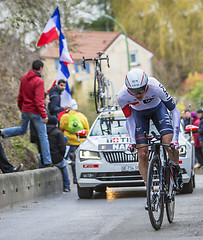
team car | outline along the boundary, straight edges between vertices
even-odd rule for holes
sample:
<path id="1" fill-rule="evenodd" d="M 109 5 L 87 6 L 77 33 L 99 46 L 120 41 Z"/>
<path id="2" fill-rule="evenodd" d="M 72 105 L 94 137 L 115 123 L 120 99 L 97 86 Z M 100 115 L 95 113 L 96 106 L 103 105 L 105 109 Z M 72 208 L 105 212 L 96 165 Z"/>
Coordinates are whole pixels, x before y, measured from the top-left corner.
<path id="1" fill-rule="evenodd" d="M 76 160 L 77 190 L 79 198 L 92 198 L 94 191 L 98 192 L 102 192 L 106 191 L 106 187 L 139 187 L 144 186 L 144 182 L 139 172 L 137 153 L 132 154 L 126 150 L 130 143 L 130 139 L 126 127 L 126 120 L 121 109 L 116 106 L 101 112 L 94 122 L 86 139 L 78 148 L 76 152 Z M 193 144 L 181 125 L 180 129 L 179 140 L 180 147 L 179 152 L 179 162 L 181 169 L 184 184 L 183 191 L 186 193 L 192 193 L 195 186 L 194 157 L 195 159 Z M 157 131 L 152 122 L 150 122 L 150 132 L 153 130 Z"/>

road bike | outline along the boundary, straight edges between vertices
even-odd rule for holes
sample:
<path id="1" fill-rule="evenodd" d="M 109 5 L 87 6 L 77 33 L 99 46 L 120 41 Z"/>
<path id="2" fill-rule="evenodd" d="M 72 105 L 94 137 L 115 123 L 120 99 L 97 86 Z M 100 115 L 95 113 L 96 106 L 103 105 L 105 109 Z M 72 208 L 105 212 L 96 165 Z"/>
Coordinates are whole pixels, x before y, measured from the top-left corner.
<path id="1" fill-rule="evenodd" d="M 168 222 L 172 223 L 174 216 L 175 208 L 176 184 L 174 180 L 173 174 L 173 170 L 171 162 L 164 147 L 171 147 L 172 150 L 174 150 L 173 146 L 167 144 L 163 144 L 161 140 L 161 136 L 156 135 L 152 130 L 152 136 L 145 135 L 148 141 L 148 144 L 142 146 L 137 148 L 137 149 L 145 147 L 150 147 L 149 164 L 147 178 L 147 198 L 148 212 L 151 224 L 155 230 L 159 230 L 163 222 L 164 210 L 164 206 L 166 207 L 166 211 Z"/>
<path id="2" fill-rule="evenodd" d="M 94 61 L 95 63 L 94 83 L 94 91 L 93 95 L 95 100 L 95 106 L 97 113 L 101 112 L 102 109 L 106 106 L 110 106 L 111 97 L 110 94 L 110 87 L 111 85 L 113 100 L 114 105 L 115 103 L 115 97 L 113 85 L 111 81 L 106 78 L 102 72 L 101 65 L 101 61 L 106 60 L 107 62 L 107 66 L 110 67 L 109 63 L 109 59 L 108 55 L 105 57 L 101 57 L 103 53 L 105 52 L 101 51 L 97 53 L 98 55 L 98 57 L 97 58 L 93 58 L 85 59 L 83 56 L 83 60 L 82 64 L 85 69 L 86 69 L 86 67 L 85 62 L 90 61 Z"/>

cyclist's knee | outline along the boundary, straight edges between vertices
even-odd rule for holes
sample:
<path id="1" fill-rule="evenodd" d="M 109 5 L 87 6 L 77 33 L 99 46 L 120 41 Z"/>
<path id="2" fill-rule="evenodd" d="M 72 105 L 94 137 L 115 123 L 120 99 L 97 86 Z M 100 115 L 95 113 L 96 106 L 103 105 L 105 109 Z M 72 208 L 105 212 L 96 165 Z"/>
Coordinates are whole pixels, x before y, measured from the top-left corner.
<path id="1" fill-rule="evenodd" d="M 143 149 L 139 149 L 141 150 L 138 152 L 138 157 L 140 160 L 144 160 L 142 161 L 148 160 L 148 150 Z"/>

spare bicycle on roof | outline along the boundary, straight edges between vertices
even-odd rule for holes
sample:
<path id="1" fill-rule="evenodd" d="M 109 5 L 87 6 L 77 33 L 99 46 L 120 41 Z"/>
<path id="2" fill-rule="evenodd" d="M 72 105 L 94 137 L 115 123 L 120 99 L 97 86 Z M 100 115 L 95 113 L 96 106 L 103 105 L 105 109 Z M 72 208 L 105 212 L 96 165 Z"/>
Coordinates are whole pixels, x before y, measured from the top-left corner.
<path id="1" fill-rule="evenodd" d="M 102 72 L 101 65 L 101 61 L 103 61 L 103 60 L 107 62 L 107 66 L 110 67 L 109 63 L 109 59 L 108 55 L 105 57 L 101 57 L 104 53 L 105 52 L 101 51 L 97 53 L 99 57 L 95 58 L 88 58 L 83 57 L 83 61 L 82 64 L 85 69 L 86 69 L 86 65 L 84 64 L 88 61 L 92 61 L 95 62 L 94 84 L 94 90 L 93 94 L 95 101 L 95 106 L 97 113 L 101 112 L 104 108 L 114 106 L 115 104 L 115 97 L 113 85 L 112 81 L 106 78 Z"/>

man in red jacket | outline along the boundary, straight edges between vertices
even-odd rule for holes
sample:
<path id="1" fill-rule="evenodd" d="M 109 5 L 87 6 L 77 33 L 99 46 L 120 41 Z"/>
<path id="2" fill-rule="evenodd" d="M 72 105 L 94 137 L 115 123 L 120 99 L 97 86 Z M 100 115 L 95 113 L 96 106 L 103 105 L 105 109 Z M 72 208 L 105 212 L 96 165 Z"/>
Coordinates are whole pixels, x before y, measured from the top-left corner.
<path id="1" fill-rule="evenodd" d="M 46 124 L 48 120 L 46 111 L 44 105 L 44 83 L 41 77 L 41 73 L 43 69 L 44 63 L 40 60 L 35 60 L 32 65 L 32 69 L 26 74 L 22 77 L 21 82 L 20 88 L 18 96 L 18 106 L 21 111 L 22 115 L 22 121 L 20 127 L 14 127 L 0 130 L 0 135 L 4 138 L 11 137 L 24 134 L 27 132 L 29 125 L 30 121 L 32 121 L 37 131 L 41 146 L 43 159 L 44 161 L 44 165 L 48 167 L 53 165 L 51 160 L 50 149 L 49 143 L 47 135 Z"/>

